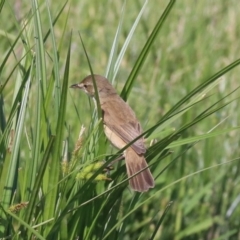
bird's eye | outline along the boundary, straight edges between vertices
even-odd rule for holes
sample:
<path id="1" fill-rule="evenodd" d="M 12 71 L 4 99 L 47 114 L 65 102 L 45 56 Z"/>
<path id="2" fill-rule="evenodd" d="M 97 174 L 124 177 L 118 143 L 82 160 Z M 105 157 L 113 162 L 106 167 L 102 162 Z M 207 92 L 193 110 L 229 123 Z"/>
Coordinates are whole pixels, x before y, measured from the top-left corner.
<path id="1" fill-rule="evenodd" d="M 83 85 L 85 89 L 88 88 L 88 85 L 85 84 Z"/>

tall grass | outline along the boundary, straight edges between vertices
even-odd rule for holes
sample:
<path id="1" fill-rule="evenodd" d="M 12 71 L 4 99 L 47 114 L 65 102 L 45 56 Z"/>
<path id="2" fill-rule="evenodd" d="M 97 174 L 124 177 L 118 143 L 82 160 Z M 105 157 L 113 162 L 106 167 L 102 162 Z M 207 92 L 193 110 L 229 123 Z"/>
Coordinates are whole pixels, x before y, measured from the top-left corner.
<path id="1" fill-rule="evenodd" d="M 136 1 L 67 1 L 61 5 L 48 1 L 10 1 L 0 2 L 0 21 L 6 23 L 1 26 L 0 93 L 0 239 L 218 239 L 237 239 L 239 235 L 239 122 L 238 98 L 239 54 L 239 37 L 237 0 L 212 2 L 206 1 Z M 143 195 L 129 190 L 124 163 L 118 162 L 111 171 L 108 165 L 118 157 L 123 150 L 117 151 L 111 147 L 104 137 L 101 118 L 91 101 L 83 94 L 70 90 L 68 86 L 79 81 L 91 72 L 107 75 L 123 98 L 129 102 L 143 125 L 147 149 L 146 157 L 156 181 L 156 187 Z"/>

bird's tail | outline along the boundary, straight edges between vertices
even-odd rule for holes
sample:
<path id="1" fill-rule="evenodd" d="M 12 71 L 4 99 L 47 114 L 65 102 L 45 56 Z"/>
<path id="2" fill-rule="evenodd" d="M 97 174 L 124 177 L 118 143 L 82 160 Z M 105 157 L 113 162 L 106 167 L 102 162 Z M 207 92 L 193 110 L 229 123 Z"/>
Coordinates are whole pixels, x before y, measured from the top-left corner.
<path id="1" fill-rule="evenodd" d="M 139 173 L 135 176 L 129 180 L 130 185 L 133 190 L 136 191 L 140 192 L 144 192 L 149 190 L 149 188 L 153 188 L 155 184 L 154 185 L 154 180 L 152 175 L 148 167 L 148 165 L 145 159 L 143 153 L 142 155 L 138 155 L 132 148 L 127 148 L 125 154 L 125 158 L 127 171 L 128 177 L 130 177 L 145 168 L 147 168 L 145 170 Z"/>

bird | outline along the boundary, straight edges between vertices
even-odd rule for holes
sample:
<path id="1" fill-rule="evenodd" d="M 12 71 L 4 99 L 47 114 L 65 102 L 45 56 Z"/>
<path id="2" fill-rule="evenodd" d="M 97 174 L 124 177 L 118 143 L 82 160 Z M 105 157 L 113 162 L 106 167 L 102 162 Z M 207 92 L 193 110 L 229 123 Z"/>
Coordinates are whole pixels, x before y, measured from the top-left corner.
<path id="1" fill-rule="evenodd" d="M 100 75 L 94 74 L 86 77 L 79 83 L 74 84 L 69 87 L 82 90 L 96 101 L 95 87 L 93 81 L 95 81 L 102 113 L 104 132 L 107 138 L 116 149 L 121 149 L 138 137 L 138 136 L 142 134 L 142 128 L 133 110 L 118 94 L 108 79 Z M 147 152 L 144 143 L 144 138 L 141 137 L 135 141 L 128 147 L 127 147 L 123 153 L 125 160 L 128 178 L 137 173 L 139 173 L 131 178 L 129 180 L 130 187 L 135 191 L 140 192 L 145 192 L 152 188 L 155 186 L 154 179 L 148 167 L 144 154 Z"/>

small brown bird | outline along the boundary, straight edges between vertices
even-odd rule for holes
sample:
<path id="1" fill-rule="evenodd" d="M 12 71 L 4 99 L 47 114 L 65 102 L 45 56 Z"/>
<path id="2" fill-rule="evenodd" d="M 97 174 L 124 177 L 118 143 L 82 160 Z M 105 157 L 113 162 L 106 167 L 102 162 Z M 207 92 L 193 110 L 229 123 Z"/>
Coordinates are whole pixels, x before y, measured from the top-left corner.
<path id="1" fill-rule="evenodd" d="M 140 135 L 142 131 L 140 124 L 135 115 L 135 114 L 128 104 L 118 95 L 113 87 L 104 76 L 94 75 L 94 77 L 98 91 L 99 100 L 101 105 L 104 128 L 104 132 L 109 140 L 116 148 L 121 149 Z M 127 148 L 124 152 L 128 177 L 133 175 L 145 168 L 147 168 L 129 180 L 131 188 L 136 191 L 142 192 L 147 191 L 154 186 L 154 179 L 149 169 L 144 156 L 146 149 L 144 145 L 143 137 L 134 142 L 131 146 Z M 95 96 L 95 92 L 93 82 L 92 75 L 89 75 L 80 82 L 80 83 L 72 85 L 71 88 L 79 88 L 84 91 L 90 96 L 94 98 Z"/>

